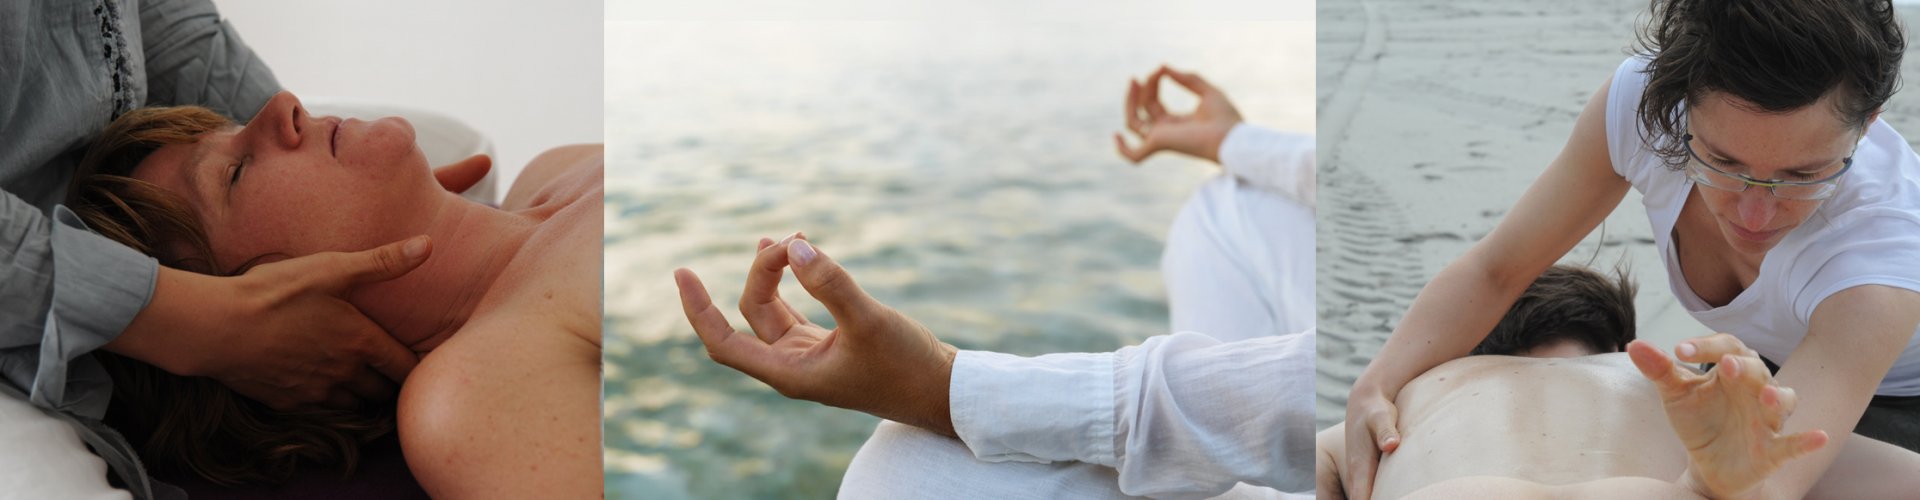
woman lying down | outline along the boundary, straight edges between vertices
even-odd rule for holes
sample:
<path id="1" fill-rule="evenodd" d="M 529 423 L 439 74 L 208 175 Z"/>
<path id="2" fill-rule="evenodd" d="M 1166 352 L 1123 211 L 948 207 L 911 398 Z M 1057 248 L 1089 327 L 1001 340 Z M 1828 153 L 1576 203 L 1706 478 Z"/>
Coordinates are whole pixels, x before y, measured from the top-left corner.
<path id="1" fill-rule="evenodd" d="M 1834 442 L 1821 430 L 1782 436 L 1782 424 L 1798 400 L 1792 389 L 1776 385 L 1760 358 L 1731 335 L 1721 334 L 1681 342 L 1682 359 L 1720 361 L 1710 372 L 1696 373 L 1634 336 L 1633 287 L 1624 277 L 1614 282 L 1582 268 L 1555 265 L 1530 286 L 1471 355 L 1438 366 L 1419 376 L 1398 394 L 1400 440 L 1374 473 L 1374 498 L 1632 498 L 1715 499 L 1752 498 L 1783 464 L 1825 446 L 1845 446 L 1838 459 L 1809 493 L 1808 498 L 1908 498 L 1920 485 L 1920 455 L 1862 435 Z M 1344 423 L 1318 433 L 1316 471 L 1319 498 L 1346 498 L 1343 480 L 1356 473 L 1345 469 Z"/>
<path id="2" fill-rule="evenodd" d="M 597 145 L 554 148 L 529 163 L 498 210 L 465 200 L 439 187 L 405 119 L 366 121 L 310 116 L 292 95 L 282 92 L 243 128 L 201 107 L 149 108 L 131 112 L 113 122 L 83 161 L 68 203 L 93 229 L 178 268 L 212 274 L 241 274 L 251 266 L 322 252 L 364 249 L 416 235 L 429 234 L 434 249 L 424 264 L 401 278 L 353 289 L 347 300 L 423 358 L 402 385 L 396 407 L 279 412 L 240 396 L 212 380 L 179 377 L 133 360 L 101 352 L 116 388 L 107 421 L 136 445 L 149 466 L 229 485 L 273 484 L 309 467 L 350 473 L 362 444 L 396 430 L 407 463 L 422 487 L 435 497 L 585 498 L 601 492 L 598 412 L 600 355 L 599 289 L 602 222 L 601 148 Z"/>

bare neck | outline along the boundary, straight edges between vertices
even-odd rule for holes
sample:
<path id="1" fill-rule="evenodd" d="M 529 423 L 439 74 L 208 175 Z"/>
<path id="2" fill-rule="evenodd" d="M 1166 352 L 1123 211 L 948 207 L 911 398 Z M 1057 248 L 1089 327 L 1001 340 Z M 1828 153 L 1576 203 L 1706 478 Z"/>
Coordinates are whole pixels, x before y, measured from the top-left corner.
<path id="1" fill-rule="evenodd" d="M 536 220 L 471 202 L 450 193 L 441 193 L 442 197 L 425 231 L 432 239 L 432 253 L 422 265 L 406 275 L 390 281 L 363 285 L 352 292 L 349 301 L 403 344 L 418 352 L 429 351 L 462 327 L 535 228 Z"/>

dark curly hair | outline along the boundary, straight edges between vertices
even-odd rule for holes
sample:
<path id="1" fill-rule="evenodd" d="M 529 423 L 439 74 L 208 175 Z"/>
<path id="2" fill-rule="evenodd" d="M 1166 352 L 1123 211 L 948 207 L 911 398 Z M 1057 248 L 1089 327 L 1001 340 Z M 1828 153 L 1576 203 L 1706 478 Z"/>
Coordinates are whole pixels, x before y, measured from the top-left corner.
<path id="1" fill-rule="evenodd" d="M 1682 104 L 1714 91 L 1724 92 L 1751 104 L 1755 111 L 1781 113 L 1800 109 L 1837 90 L 1835 112 L 1852 127 L 1864 127 L 1897 89 L 1905 44 L 1903 30 L 1889 0 L 1654 0 L 1651 21 L 1640 31 L 1636 50 L 1652 56 L 1644 71 L 1649 78 L 1637 111 L 1642 124 L 1643 142 L 1676 171 L 1684 164 Z"/>
<path id="2" fill-rule="evenodd" d="M 1537 278 L 1511 307 L 1487 337 L 1472 350 L 1471 355 L 1517 355 L 1535 348 L 1567 340 L 1580 342 L 1595 353 L 1620 352 L 1636 337 L 1634 303 L 1636 285 L 1621 271 L 1610 279 L 1583 267 L 1555 265 Z"/>

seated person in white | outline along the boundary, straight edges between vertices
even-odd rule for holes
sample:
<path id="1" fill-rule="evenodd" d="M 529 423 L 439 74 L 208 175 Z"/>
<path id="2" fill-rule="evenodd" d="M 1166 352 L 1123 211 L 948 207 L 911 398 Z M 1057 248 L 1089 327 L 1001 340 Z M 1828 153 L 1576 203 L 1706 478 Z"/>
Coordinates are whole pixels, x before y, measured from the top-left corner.
<path id="1" fill-rule="evenodd" d="M 1821 430 L 1782 436 L 1781 425 L 1798 400 L 1793 390 L 1776 385 L 1757 355 L 1726 334 L 1687 341 L 1679 348 L 1727 352 L 1708 374 L 1695 373 L 1634 336 L 1632 286 L 1623 277 L 1615 283 L 1583 269 L 1555 265 L 1533 283 L 1470 356 L 1445 363 L 1412 380 L 1398 395 L 1400 448 L 1381 459 L 1373 484 L 1375 498 L 1745 498 L 1757 492 L 1754 486 L 1789 461 L 1829 444 Z M 1856 435 L 1808 497 L 1813 498 L 1897 498 L 1919 489 L 1920 454 Z M 1341 423 L 1318 434 L 1317 483 L 1319 498 L 1346 498 L 1340 468 L 1345 462 L 1345 428 Z"/>
<path id="2" fill-rule="evenodd" d="M 846 272 L 802 237 L 762 242 L 742 296 L 741 311 L 759 338 L 735 333 L 690 270 L 675 272 L 690 321 L 715 360 L 768 383 L 786 396 L 867 412 L 888 419 L 855 457 L 840 489 L 849 498 L 1085 498 L 1118 496 L 1210 496 L 1228 493 L 1267 496 L 1308 489 L 1313 405 L 1313 138 L 1246 126 L 1223 93 L 1193 74 L 1163 68 L 1129 88 L 1127 124 L 1143 140 L 1138 149 L 1115 137 L 1120 153 L 1136 162 L 1163 148 L 1218 162 L 1227 172 L 1201 187 L 1173 224 L 1163 261 L 1175 333 L 1110 353 L 1056 354 L 1031 358 L 956 349 L 861 291 Z M 809 324 L 781 301 L 775 290 L 786 266 L 839 323 L 831 332 Z M 1169 78 L 1200 95 L 1198 109 L 1190 114 L 1168 114 L 1157 98 L 1160 78 Z"/>

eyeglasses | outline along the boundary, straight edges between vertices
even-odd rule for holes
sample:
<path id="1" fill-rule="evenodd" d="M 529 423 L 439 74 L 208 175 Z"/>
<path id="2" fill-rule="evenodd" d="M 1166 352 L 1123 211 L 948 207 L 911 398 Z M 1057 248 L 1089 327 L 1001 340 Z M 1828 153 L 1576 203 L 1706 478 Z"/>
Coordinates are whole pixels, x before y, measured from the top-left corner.
<path id="1" fill-rule="evenodd" d="M 1823 179 L 1807 181 L 1757 180 L 1745 175 L 1722 171 L 1702 159 L 1690 146 L 1694 136 L 1689 133 L 1683 135 L 1683 145 L 1688 155 L 1686 167 L 1687 177 L 1696 184 L 1733 192 L 1743 192 L 1750 186 L 1759 186 L 1767 188 L 1770 194 L 1778 198 L 1796 200 L 1821 200 L 1829 198 L 1838 190 L 1838 179 L 1849 170 L 1853 163 L 1852 154 L 1841 160 L 1843 167 L 1837 172 Z"/>

